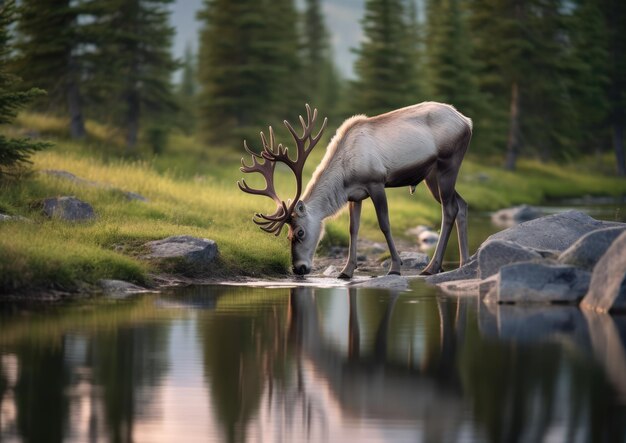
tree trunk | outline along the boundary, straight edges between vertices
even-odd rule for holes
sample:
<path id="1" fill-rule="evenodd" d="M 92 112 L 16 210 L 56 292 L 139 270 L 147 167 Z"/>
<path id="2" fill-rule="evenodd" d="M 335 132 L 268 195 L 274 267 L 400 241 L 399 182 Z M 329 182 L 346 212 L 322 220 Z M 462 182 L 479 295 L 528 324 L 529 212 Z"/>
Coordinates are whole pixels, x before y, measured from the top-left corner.
<path id="1" fill-rule="evenodd" d="M 80 139 L 84 138 L 86 134 L 82 112 L 81 98 L 76 73 L 76 64 L 72 57 L 70 57 L 68 79 L 66 93 L 68 108 L 70 116 L 70 134 L 73 139 Z"/>
<path id="2" fill-rule="evenodd" d="M 517 81 L 513 81 L 511 89 L 511 97 L 509 121 L 509 131 L 507 143 L 507 151 L 505 165 L 506 170 L 515 170 L 516 162 L 518 156 L 519 140 L 519 94 Z"/>

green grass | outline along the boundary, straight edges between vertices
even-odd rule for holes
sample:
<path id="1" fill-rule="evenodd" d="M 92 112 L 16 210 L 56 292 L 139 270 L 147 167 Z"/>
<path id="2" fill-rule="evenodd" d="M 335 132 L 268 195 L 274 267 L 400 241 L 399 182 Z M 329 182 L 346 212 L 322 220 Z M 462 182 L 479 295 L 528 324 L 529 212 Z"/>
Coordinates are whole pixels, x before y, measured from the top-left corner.
<path id="1" fill-rule="evenodd" d="M 0 292 L 18 291 L 27 288 L 77 288 L 81 282 L 93 283 L 101 278 L 118 278 L 144 284 L 149 282 L 149 274 L 161 271 L 157 265 L 141 259 L 144 242 L 172 235 L 191 235 L 215 239 L 220 251 L 220 260 L 211 274 L 217 276 L 282 274 L 289 268 L 289 246 L 284 234 L 279 238 L 263 233 L 250 221 L 254 212 L 273 212 L 273 202 L 269 199 L 243 194 L 236 186 L 236 181 L 244 175 L 237 169 L 244 149 L 239 146 L 209 148 L 191 138 L 179 134 L 170 137 L 170 146 L 164 155 L 154 156 L 144 149 L 138 153 L 146 160 L 120 159 L 124 149 L 119 144 L 119 134 L 101 125 L 89 123 L 90 137 L 83 142 L 68 141 L 63 120 L 34 114 L 25 114 L 9 131 L 15 133 L 37 132 L 57 143 L 53 149 L 33 156 L 34 170 L 53 169 L 68 170 L 79 177 L 109 185 L 112 189 L 83 186 L 64 179 L 38 173 L 17 182 L 0 183 L 0 212 L 27 217 L 34 223 L 10 222 L 0 223 Z M 536 204 L 546 199 L 590 195 L 626 195 L 626 180 L 590 172 L 589 167 L 606 168 L 608 161 L 603 158 L 568 165 L 522 160 L 517 173 L 508 172 L 493 164 L 482 164 L 479 158 L 470 156 L 464 163 L 457 188 L 470 205 L 470 211 L 488 211 L 520 203 Z M 421 185 L 412 197 L 406 188 L 387 190 L 394 236 L 403 236 L 405 230 L 417 224 L 439 225 L 440 207 Z M 96 221 L 87 223 L 68 223 L 48 220 L 39 214 L 36 203 L 47 196 L 73 195 L 92 204 L 98 216 Z M 347 244 L 348 217 L 345 211 L 327 223 L 327 235 L 322 245 L 327 248 L 334 244 Z M 360 234 L 375 241 L 383 241 L 372 206 L 365 203 Z M 293 194 L 294 185 L 290 173 L 279 167 L 276 180 L 279 192 L 287 197 Z M 310 157 L 305 173 L 310 175 L 324 153 L 319 147 Z M 148 198 L 150 202 L 128 201 L 119 190 L 136 192 Z M 262 184 L 262 178 L 248 177 L 251 186 Z M 279 139 L 286 139 L 286 135 L 278 133 Z M 259 142 L 251 140 L 253 147 Z"/>

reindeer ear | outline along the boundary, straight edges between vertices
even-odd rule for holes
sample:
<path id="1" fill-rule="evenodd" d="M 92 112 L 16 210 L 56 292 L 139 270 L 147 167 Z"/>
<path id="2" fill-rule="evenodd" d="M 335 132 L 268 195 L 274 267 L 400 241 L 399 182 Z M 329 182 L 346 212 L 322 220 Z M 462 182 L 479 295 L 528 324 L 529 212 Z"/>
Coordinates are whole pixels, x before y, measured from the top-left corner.
<path id="1" fill-rule="evenodd" d="M 301 201 L 298 201 L 294 209 L 297 216 L 302 217 L 306 215 L 306 208 L 305 204 Z"/>

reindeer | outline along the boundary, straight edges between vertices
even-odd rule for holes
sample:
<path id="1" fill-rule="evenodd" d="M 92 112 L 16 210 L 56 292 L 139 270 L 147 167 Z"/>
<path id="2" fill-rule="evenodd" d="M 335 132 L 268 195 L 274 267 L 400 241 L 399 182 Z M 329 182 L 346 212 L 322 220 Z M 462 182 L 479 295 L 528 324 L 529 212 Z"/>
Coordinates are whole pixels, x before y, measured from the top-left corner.
<path id="1" fill-rule="evenodd" d="M 281 144 L 275 145 L 274 130 L 269 126 L 269 139 L 261 132 L 262 149 L 260 153 L 253 152 L 244 140 L 244 147 L 252 157 L 252 165 L 248 166 L 242 157 L 241 171 L 245 173 L 259 172 L 266 180 L 266 189 L 253 189 L 242 179 L 238 184 L 241 191 L 273 198 L 278 209 L 271 215 L 256 213 L 253 221 L 263 230 L 278 236 L 286 223 L 289 227 L 293 272 L 298 275 L 309 274 L 312 268 L 313 257 L 322 233 L 323 221 L 349 204 L 350 226 L 349 256 L 339 278 L 351 279 L 357 266 L 356 249 L 362 202 L 367 197 L 372 199 L 380 228 L 385 237 L 391 256 L 391 264 L 388 274 L 400 274 L 401 261 L 391 234 L 385 188 L 408 186 L 412 194 L 420 181 L 425 181 L 429 190 L 442 207 L 441 233 L 433 257 L 421 274 L 428 275 L 441 272 L 444 252 L 454 223 L 457 227 L 461 267 L 468 259 L 467 224 L 467 204 L 455 189 L 457 176 L 472 135 L 472 121 L 447 104 L 424 102 L 372 117 L 357 115 L 346 120 L 337 130 L 327 147 L 326 153 L 302 194 L 302 172 L 307 157 L 319 141 L 327 123 L 325 118 L 317 135 L 312 135 L 318 111 L 306 105 L 307 120 L 299 116 L 302 127 L 300 136 L 286 119 L 284 124 L 293 137 L 297 152 L 296 160 L 289 157 L 287 148 Z M 274 187 L 273 174 L 277 163 L 284 163 L 296 176 L 296 196 L 286 202 L 279 198 Z"/>

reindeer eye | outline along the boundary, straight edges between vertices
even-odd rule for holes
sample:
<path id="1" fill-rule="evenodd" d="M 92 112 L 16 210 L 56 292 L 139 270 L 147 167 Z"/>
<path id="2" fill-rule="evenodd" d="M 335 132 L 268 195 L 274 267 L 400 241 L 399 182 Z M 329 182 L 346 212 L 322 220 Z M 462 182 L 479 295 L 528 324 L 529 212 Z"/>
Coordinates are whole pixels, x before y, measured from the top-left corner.
<path id="1" fill-rule="evenodd" d="M 305 237 L 305 233 L 304 229 L 300 228 L 296 233 L 296 235 L 299 239 L 303 239 Z"/>

